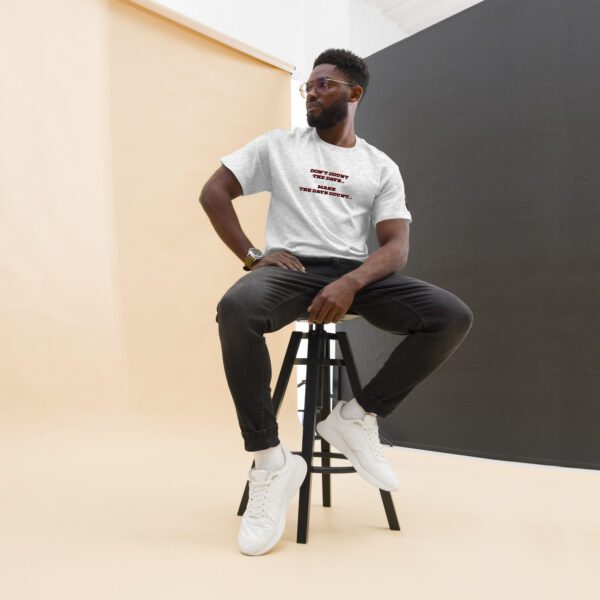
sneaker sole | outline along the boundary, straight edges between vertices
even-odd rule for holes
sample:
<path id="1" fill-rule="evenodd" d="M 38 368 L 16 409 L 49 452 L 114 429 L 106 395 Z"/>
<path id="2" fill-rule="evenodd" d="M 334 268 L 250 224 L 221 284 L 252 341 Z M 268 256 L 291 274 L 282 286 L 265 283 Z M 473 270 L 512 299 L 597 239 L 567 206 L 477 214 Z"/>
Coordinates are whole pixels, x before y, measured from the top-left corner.
<path id="1" fill-rule="evenodd" d="M 288 508 L 292 499 L 303 483 L 307 473 L 308 469 L 306 461 L 300 456 L 295 454 L 291 454 L 292 458 L 296 464 L 295 471 L 290 481 L 286 494 L 285 506 L 281 513 L 278 527 L 274 535 L 264 547 L 254 552 L 242 552 L 248 555 L 260 555 L 265 553 L 272 549 L 277 544 L 281 537 L 285 528 Z"/>
<path id="2" fill-rule="evenodd" d="M 321 421 L 317 424 L 316 429 L 320 436 L 346 456 L 350 461 L 358 473 L 368 482 L 376 487 L 385 491 L 397 491 L 397 487 L 391 488 L 379 481 L 368 471 L 363 467 L 354 453 L 343 441 L 333 429 L 324 421 Z"/>

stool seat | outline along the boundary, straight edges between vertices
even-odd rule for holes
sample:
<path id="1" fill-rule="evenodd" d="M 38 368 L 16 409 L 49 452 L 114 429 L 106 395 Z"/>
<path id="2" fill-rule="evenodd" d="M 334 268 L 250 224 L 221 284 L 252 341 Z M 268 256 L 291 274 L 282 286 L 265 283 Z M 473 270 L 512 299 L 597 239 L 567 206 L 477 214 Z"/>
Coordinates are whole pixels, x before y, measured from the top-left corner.
<path id="1" fill-rule="evenodd" d="M 359 318 L 362 318 L 362 316 L 357 314 L 350 313 L 346 313 L 337 321 L 347 321 Z M 302 315 L 295 320 L 300 321 L 307 321 L 308 319 L 308 315 Z"/>
<path id="2" fill-rule="evenodd" d="M 331 458 L 349 460 L 344 454 L 331 451 L 329 443 L 318 435 L 316 424 L 327 417 L 333 408 L 330 390 L 330 372 L 332 366 L 345 367 L 354 397 L 361 391 L 362 387 L 346 332 L 340 331 L 330 332 L 325 328 L 325 324 L 313 322 L 308 331 L 294 331 L 291 335 L 272 399 L 274 412 L 278 414 L 294 365 L 306 365 L 306 381 L 302 428 L 302 450 L 291 452 L 302 456 L 308 465 L 307 474 L 299 492 L 297 535 L 297 543 L 307 543 L 311 503 L 310 499 L 312 474 L 320 474 L 322 478 L 322 498 L 324 507 L 331 507 L 331 474 L 356 473 L 354 466 L 331 466 Z M 400 527 L 396 514 L 391 493 L 380 489 L 380 494 L 390 530 L 400 531 Z M 238 516 L 244 515 L 249 497 L 249 481 L 246 486 L 237 512 Z M 330 341 L 338 341 L 342 359 L 331 358 Z M 308 349 L 306 358 L 298 358 L 298 351 L 302 339 L 308 339 Z M 349 321 L 362 316 L 346 312 L 339 321 Z M 314 439 L 320 440 L 321 451 L 314 451 Z M 313 465 L 314 457 L 321 458 L 321 466 Z M 307 313 L 295 320 L 308 321 Z M 256 465 L 253 460 L 252 469 Z"/>

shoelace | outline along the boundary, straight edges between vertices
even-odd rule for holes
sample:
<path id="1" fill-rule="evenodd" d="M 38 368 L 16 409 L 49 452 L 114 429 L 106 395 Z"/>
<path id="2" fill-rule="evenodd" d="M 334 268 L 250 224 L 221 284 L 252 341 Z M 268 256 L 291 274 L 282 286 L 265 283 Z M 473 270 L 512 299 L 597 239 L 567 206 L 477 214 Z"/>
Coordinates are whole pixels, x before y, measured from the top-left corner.
<path id="1" fill-rule="evenodd" d="M 272 479 L 265 481 L 249 481 L 249 500 L 247 509 L 250 517 L 255 518 L 262 518 L 266 501 L 268 490 L 272 480 Z"/>
<path id="2" fill-rule="evenodd" d="M 380 442 L 378 432 L 378 426 L 367 426 L 362 422 L 357 423 L 365 430 L 372 449 L 377 459 L 381 460 L 385 460 L 385 456 L 383 447 Z"/>

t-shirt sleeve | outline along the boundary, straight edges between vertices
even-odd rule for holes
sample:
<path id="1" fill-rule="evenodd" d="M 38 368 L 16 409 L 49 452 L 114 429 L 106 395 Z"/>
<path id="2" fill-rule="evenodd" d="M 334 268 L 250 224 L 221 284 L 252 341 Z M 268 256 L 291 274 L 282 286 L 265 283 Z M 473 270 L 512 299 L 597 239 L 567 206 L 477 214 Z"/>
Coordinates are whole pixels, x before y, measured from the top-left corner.
<path id="1" fill-rule="evenodd" d="M 219 159 L 221 163 L 232 171 L 238 180 L 242 188 L 243 195 L 249 195 L 264 191 L 271 191 L 271 182 L 269 156 L 269 141 L 273 131 L 269 131 L 257 137 L 241 148 Z"/>
<path id="2" fill-rule="evenodd" d="M 381 183 L 379 190 L 375 198 L 372 213 L 372 222 L 374 226 L 380 221 L 387 219 L 401 218 L 412 222 L 412 216 L 406 205 L 404 183 L 398 165 L 390 161 L 384 168 L 382 172 Z"/>

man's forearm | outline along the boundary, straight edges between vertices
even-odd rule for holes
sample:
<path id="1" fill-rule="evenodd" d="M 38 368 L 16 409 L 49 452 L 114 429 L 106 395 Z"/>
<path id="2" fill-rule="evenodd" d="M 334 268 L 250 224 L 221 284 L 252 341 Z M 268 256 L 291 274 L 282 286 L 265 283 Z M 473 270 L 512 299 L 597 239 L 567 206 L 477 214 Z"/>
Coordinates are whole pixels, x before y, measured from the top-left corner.
<path id="1" fill-rule="evenodd" d="M 358 291 L 371 283 L 387 276 L 404 268 L 407 261 L 407 257 L 404 248 L 397 242 L 391 241 L 381 247 L 367 258 L 360 267 L 356 268 L 340 278 L 351 282 Z"/>
<path id="2" fill-rule="evenodd" d="M 224 243 L 228 246 L 235 255 L 243 261 L 247 254 L 248 249 L 254 246 L 242 229 L 231 199 L 226 192 L 219 190 L 203 191 L 200 198 L 201 204 L 208 216 L 216 232 Z"/>

